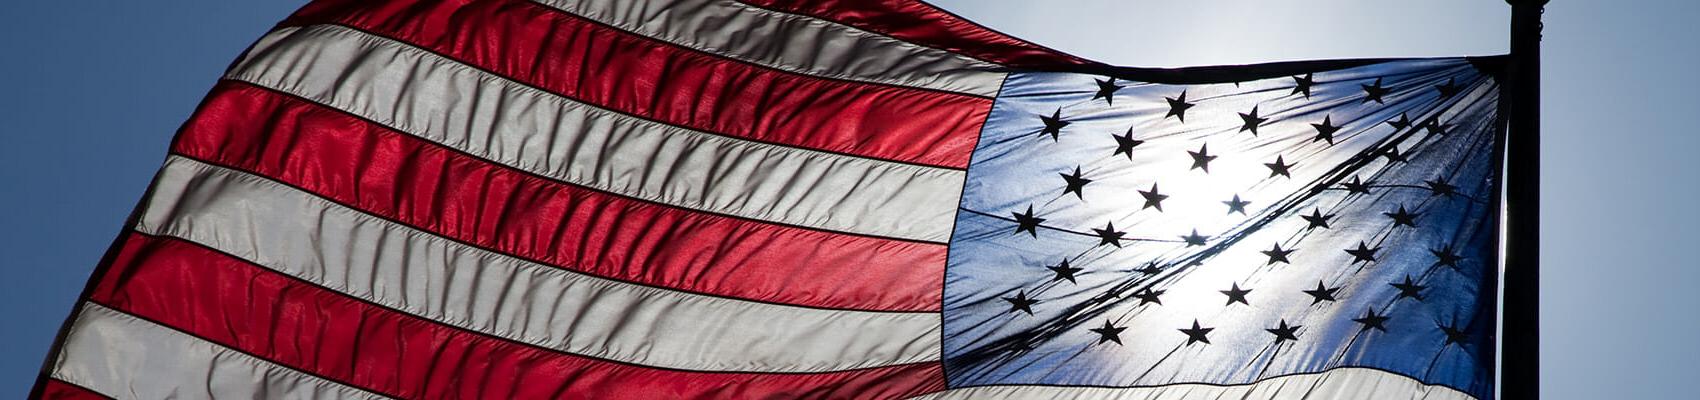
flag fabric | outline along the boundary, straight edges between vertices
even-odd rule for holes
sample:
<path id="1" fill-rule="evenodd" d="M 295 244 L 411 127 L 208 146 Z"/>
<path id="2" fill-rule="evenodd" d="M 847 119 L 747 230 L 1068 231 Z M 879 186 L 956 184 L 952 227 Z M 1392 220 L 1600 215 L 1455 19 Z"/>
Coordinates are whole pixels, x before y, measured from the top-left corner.
<path id="1" fill-rule="evenodd" d="M 1122 395 L 1161 398 L 1289 398 L 1492 398 L 1494 276 L 1497 272 L 1498 86 L 1478 59 L 1393 60 L 1244 82 L 1169 84 L 1127 81 L 1078 73 L 1014 73 L 1007 79 L 969 165 L 945 278 L 944 363 L 952 387 L 978 387 L 973 396 L 1031 397 L 1037 393 L 1101 393 L 1047 387 L 1135 387 Z M 1171 388 L 1178 384 L 1247 386 Z M 1041 389 L 1012 389 L 1010 385 L 1048 385 Z"/>
<path id="2" fill-rule="evenodd" d="M 1161 70 L 1109 67 L 1008 37 L 919 1 L 665 0 L 318 0 L 289 17 L 241 56 L 175 137 L 163 167 L 66 322 L 32 395 L 37 398 L 760 398 L 1492 398 L 1502 131 L 1497 58 L 1354 60 Z"/>

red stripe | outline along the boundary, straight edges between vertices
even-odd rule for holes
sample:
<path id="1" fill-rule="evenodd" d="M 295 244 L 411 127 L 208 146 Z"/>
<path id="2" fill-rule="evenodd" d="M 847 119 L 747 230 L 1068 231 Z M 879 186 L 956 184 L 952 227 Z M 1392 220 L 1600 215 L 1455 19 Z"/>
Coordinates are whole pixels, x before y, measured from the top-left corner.
<path id="1" fill-rule="evenodd" d="M 988 28 L 923 2 L 914 0 L 737 0 L 743 3 L 775 10 L 814 17 L 885 35 L 922 46 L 949 51 L 990 62 L 1009 66 L 1029 68 L 1061 67 L 1097 64 L 1091 61 L 1019 39 Z"/>
<path id="2" fill-rule="evenodd" d="M 75 385 L 55 379 L 46 379 L 42 381 L 38 399 L 45 400 L 107 400 L 112 398 L 83 387 Z"/>
<path id="3" fill-rule="evenodd" d="M 402 41 L 457 60 L 592 105 L 674 125 L 753 140 L 889 160 L 953 168 L 965 168 L 991 99 L 934 91 L 827 79 L 790 73 L 723 58 L 621 31 L 523 0 L 463 1 L 321 0 L 311 3 L 283 24 L 287 25 L 342 24 Z"/>
<path id="4" fill-rule="evenodd" d="M 246 84 L 226 81 L 218 86 L 176 140 L 173 151 L 195 159 L 263 175 L 357 209 L 467 243 L 528 259 L 602 277 L 707 294 L 812 307 L 892 311 L 938 311 L 946 246 L 828 232 L 715 215 L 630 199 L 549 180 L 461 153 L 322 106 Z"/>
<path id="5" fill-rule="evenodd" d="M 745 398 L 899 398 L 942 389 L 942 367 L 936 362 L 840 372 L 801 374 L 722 373 L 664 370 L 560 353 L 487 336 L 386 309 L 252 265 L 246 262 L 179 239 L 132 234 L 92 295 L 92 301 L 291 368 L 389 396 L 405 398 L 606 398 L 629 399 Z"/>

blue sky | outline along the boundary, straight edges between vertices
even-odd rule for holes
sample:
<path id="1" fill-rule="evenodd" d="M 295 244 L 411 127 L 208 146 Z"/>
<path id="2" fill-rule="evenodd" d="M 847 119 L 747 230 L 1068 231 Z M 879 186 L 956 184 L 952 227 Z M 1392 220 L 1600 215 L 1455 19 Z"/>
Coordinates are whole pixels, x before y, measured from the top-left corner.
<path id="1" fill-rule="evenodd" d="M 1692 360 L 1700 359 L 1700 300 L 1691 289 L 1700 281 L 1700 263 L 1683 251 L 1684 237 L 1700 224 L 1700 212 L 1692 205 L 1700 171 L 1700 135 L 1688 121 L 1700 108 L 1694 81 L 1683 75 L 1700 70 L 1695 19 L 1700 16 L 1700 3 L 1682 0 L 1558 1 L 1546 13 L 1543 118 L 1544 391 L 1549 399 L 1687 398 L 1692 391 L 1677 386 L 1700 379 Z M 26 393 L 54 334 L 93 267 L 162 159 L 169 138 L 234 55 L 302 1 L 177 0 L 166 2 L 5 2 L 1 4 L 0 61 L 0 211 L 0 321 L 0 398 Z M 1498 54 L 1506 50 L 1508 8 L 1499 0 L 1190 0 L 1075 0 L 1067 3 L 1011 0 L 937 0 L 940 5 L 1002 31 L 1092 59 L 1134 67 L 1235 64 L 1298 59 Z"/>

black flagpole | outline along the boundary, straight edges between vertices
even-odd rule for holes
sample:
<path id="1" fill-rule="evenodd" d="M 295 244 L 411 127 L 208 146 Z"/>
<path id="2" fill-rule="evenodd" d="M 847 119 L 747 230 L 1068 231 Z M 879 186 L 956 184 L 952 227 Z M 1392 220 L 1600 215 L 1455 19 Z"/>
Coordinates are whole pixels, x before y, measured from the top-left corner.
<path id="1" fill-rule="evenodd" d="M 1539 399 L 1539 170 L 1540 165 L 1539 104 L 1541 17 L 1547 0 L 1506 0 L 1512 7 L 1510 62 L 1507 87 L 1510 112 L 1506 157 L 1506 225 L 1502 314 L 1503 331 L 1500 340 L 1502 361 L 1500 390 L 1502 399 Z"/>

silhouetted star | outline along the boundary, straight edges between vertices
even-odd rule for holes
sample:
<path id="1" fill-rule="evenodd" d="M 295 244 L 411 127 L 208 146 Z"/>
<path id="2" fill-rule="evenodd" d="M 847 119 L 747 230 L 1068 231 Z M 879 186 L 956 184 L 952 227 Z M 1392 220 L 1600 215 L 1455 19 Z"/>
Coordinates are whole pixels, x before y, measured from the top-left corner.
<path id="1" fill-rule="evenodd" d="M 1396 299 L 1413 298 L 1422 301 L 1421 291 L 1427 287 L 1414 283 L 1412 277 L 1407 274 L 1403 282 L 1390 283 L 1390 285 L 1401 291 Z"/>
<path id="2" fill-rule="evenodd" d="M 1040 301 L 1027 298 L 1024 290 L 1019 292 L 1017 296 L 1013 297 L 1003 297 L 1002 299 L 1011 304 L 1011 312 L 1021 311 L 1033 316 L 1033 312 L 1030 307 Z"/>
<path id="3" fill-rule="evenodd" d="M 1025 213 L 1011 213 L 1018 224 L 1015 233 L 1028 232 L 1032 237 L 1036 238 L 1036 228 L 1047 219 L 1041 218 L 1034 216 L 1033 207 L 1030 203 Z"/>
<path id="4" fill-rule="evenodd" d="M 1389 161 L 1390 164 L 1395 163 L 1403 163 L 1408 162 L 1408 157 L 1400 153 L 1397 147 L 1389 145 L 1387 148 L 1380 152 L 1380 155 L 1386 157 Z"/>
<path id="5" fill-rule="evenodd" d="M 1432 266 L 1447 266 L 1455 270 L 1458 269 L 1458 262 L 1464 259 L 1462 256 L 1454 252 L 1452 245 L 1448 245 L 1441 249 L 1431 249 L 1430 252 L 1438 259 Z"/>
<path id="6" fill-rule="evenodd" d="M 1185 328 L 1177 329 L 1188 336 L 1187 346 L 1197 342 L 1202 342 L 1206 344 L 1211 344 L 1207 337 L 1208 333 L 1214 330 L 1214 328 L 1205 328 L 1200 326 L 1200 325 L 1196 318 L 1190 329 Z"/>
<path id="7" fill-rule="evenodd" d="M 1075 277 L 1075 273 L 1082 271 L 1082 268 L 1071 267 L 1068 260 L 1064 259 L 1057 266 L 1047 266 L 1046 268 L 1054 272 L 1053 282 L 1061 280 L 1067 280 L 1072 283 L 1077 283 Z"/>
<path id="8" fill-rule="evenodd" d="M 1469 334 L 1464 330 L 1454 325 L 1452 326 L 1442 325 L 1438 328 L 1442 330 L 1446 337 L 1445 345 L 1448 345 L 1465 343 L 1469 338 Z"/>
<path id="9" fill-rule="evenodd" d="M 1313 305 L 1317 304 L 1324 301 L 1336 301 L 1335 294 L 1342 288 L 1328 288 L 1320 280 L 1316 289 L 1308 290 L 1304 290 L 1303 292 L 1313 297 Z"/>
<path id="10" fill-rule="evenodd" d="M 1119 339 L 1119 334 L 1127 328 L 1125 327 L 1116 327 L 1107 319 L 1104 326 L 1099 328 L 1093 328 L 1089 330 L 1100 335 L 1100 337 L 1097 343 L 1102 344 L 1108 342 L 1114 342 L 1119 345 L 1123 344 Z"/>
<path id="11" fill-rule="evenodd" d="M 1313 76 L 1312 74 L 1308 74 L 1302 77 L 1294 76 L 1295 86 L 1291 94 L 1297 94 L 1302 93 L 1307 100 L 1311 95 L 1311 88 L 1314 83 Z"/>
<path id="12" fill-rule="evenodd" d="M 1410 214 L 1402 204 L 1396 212 L 1382 213 L 1394 220 L 1394 226 L 1398 226 L 1403 225 L 1411 227 L 1416 227 L 1415 220 L 1420 214 Z"/>
<path id="13" fill-rule="evenodd" d="M 1428 188 L 1431 192 L 1431 196 L 1437 196 L 1444 195 L 1449 198 L 1450 198 L 1457 194 L 1457 187 L 1442 180 L 1436 179 L 1434 180 L 1426 180 L 1425 183 Z"/>
<path id="14" fill-rule="evenodd" d="M 1167 291 L 1163 290 L 1158 290 L 1144 289 L 1132 295 L 1135 298 L 1140 299 L 1140 305 L 1151 303 L 1162 304 L 1159 297 Z"/>
<path id="15" fill-rule="evenodd" d="M 1187 93 L 1183 89 L 1183 91 L 1178 98 L 1165 98 L 1170 108 L 1165 117 L 1174 116 L 1178 118 L 1183 124 L 1186 110 L 1194 106 L 1196 104 L 1185 101 Z"/>
<path id="16" fill-rule="evenodd" d="M 1412 123 L 1408 117 L 1406 113 L 1401 113 L 1399 120 L 1391 120 L 1386 122 L 1397 130 L 1403 130 L 1412 125 Z"/>
<path id="17" fill-rule="evenodd" d="M 1279 323 L 1279 327 L 1267 329 L 1265 330 L 1276 336 L 1276 341 L 1279 342 L 1287 340 L 1297 340 L 1296 331 L 1303 326 L 1289 326 L 1283 318 Z"/>
<path id="18" fill-rule="evenodd" d="M 1313 143 L 1317 141 L 1325 141 L 1330 145 L 1334 145 L 1334 134 L 1339 131 L 1342 127 L 1332 125 L 1331 116 L 1325 115 L 1325 120 L 1319 124 L 1309 124 L 1317 131 L 1317 135 L 1313 139 Z"/>
<path id="19" fill-rule="evenodd" d="M 1180 237 L 1186 242 L 1188 247 L 1195 246 L 1201 246 L 1206 244 L 1207 237 L 1199 235 L 1195 228 L 1190 235 L 1184 235 Z"/>
<path id="20" fill-rule="evenodd" d="M 1344 189 L 1348 191 L 1348 193 L 1367 194 L 1369 193 L 1370 185 L 1374 185 L 1374 181 L 1366 182 L 1361 182 L 1358 177 L 1354 176 L 1352 182 L 1345 182 L 1341 183 Z"/>
<path id="21" fill-rule="evenodd" d="M 1258 117 L 1258 107 L 1256 106 L 1248 113 L 1239 113 L 1240 118 L 1242 118 L 1243 125 L 1239 130 L 1239 132 L 1250 131 L 1255 137 L 1258 133 L 1257 129 L 1260 125 L 1266 122 L 1268 118 Z"/>
<path id="22" fill-rule="evenodd" d="M 1301 217 L 1310 223 L 1307 229 L 1313 229 L 1318 227 L 1327 229 L 1330 228 L 1328 221 L 1336 215 L 1333 214 L 1323 215 L 1318 208 L 1314 208 L 1312 215 L 1301 215 Z"/>
<path id="23" fill-rule="evenodd" d="M 1230 305 L 1236 302 L 1249 305 L 1246 296 L 1251 290 L 1249 289 L 1242 289 L 1238 287 L 1237 282 L 1232 285 L 1231 289 L 1219 291 L 1228 297 L 1226 305 Z"/>
<path id="24" fill-rule="evenodd" d="M 1107 104 L 1113 105 L 1113 94 L 1121 88 L 1121 86 L 1115 84 L 1115 78 L 1111 78 L 1107 80 L 1101 80 L 1095 79 L 1098 86 L 1098 90 L 1092 99 L 1093 100 L 1101 98 L 1105 99 Z"/>
<path id="25" fill-rule="evenodd" d="M 1074 170 L 1072 174 L 1058 174 L 1065 179 L 1066 186 L 1064 192 L 1065 195 L 1071 192 L 1077 195 L 1078 198 L 1083 200 L 1083 190 L 1084 186 L 1094 181 L 1083 177 L 1079 165 Z"/>
<path id="26" fill-rule="evenodd" d="M 1357 249 L 1345 249 L 1346 252 L 1355 257 L 1353 263 L 1362 262 L 1376 262 L 1375 255 L 1381 248 L 1380 247 L 1372 248 L 1368 248 L 1366 243 L 1360 240 L 1360 244 Z"/>
<path id="27" fill-rule="evenodd" d="M 1161 202 L 1170 197 L 1170 196 L 1159 193 L 1157 184 L 1153 183 L 1152 188 L 1148 191 L 1137 191 L 1143 196 L 1145 200 L 1144 206 L 1141 208 L 1155 208 L 1160 212 L 1162 211 Z"/>
<path id="28" fill-rule="evenodd" d="M 1144 267 L 1134 270 L 1134 272 L 1138 272 L 1147 275 L 1154 275 L 1161 272 L 1163 270 L 1158 267 L 1155 261 L 1147 263 Z"/>
<path id="29" fill-rule="evenodd" d="M 1119 298 L 1120 294 L 1118 290 L 1114 289 L 1110 289 L 1104 293 L 1089 300 L 1090 302 L 1095 303 L 1102 303 L 1110 301 Z"/>
<path id="30" fill-rule="evenodd" d="M 1111 221 L 1107 223 L 1105 228 L 1101 229 L 1093 229 L 1096 234 L 1101 240 L 1099 246 L 1106 245 L 1112 245 L 1115 247 L 1120 248 L 1121 246 L 1119 242 L 1126 233 L 1121 231 L 1116 231 Z"/>
<path id="31" fill-rule="evenodd" d="M 1222 202 L 1229 207 L 1228 214 L 1236 212 L 1246 215 L 1245 207 L 1251 202 L 1241 200 L 1237 193 L 1231 200 Z"/>
<path id="32" fill-rule="evenodd" d="M 1365 317 L 1353 319 L 1353 321 L 1357 322 L 1363 325 L 1361 330 L 1366 331 L 1370 329 L 1375 329 L 1383 332 L 1387 331 L 1384 325 L 1386 321 L 1390 319 L 1390 317 L 1383 315 L 1377 315 L 1374 310 L 1371 308 L 1367 310 Z"/>
<path id="33" fill-rule="evenodd" d="M 1291 178 L 1290 172 L 1290 168 L 1297 164 L 1286 164 L 1283 156 L 1279 155 L 1276 162 L 1263 164 L 1271 170 L 1270 178 L 1277 176 L 1283 176 Z"/>
<path id="34" fill-rule="evenodd" d="M 1437 136 L 1443 136 L 1448 134 L 1451 124 L 1442 124 L 1437 116 L 1428 120 L 1424 125 L 1430 135 Z"/>
<path id="35" fill-rule="evenodd" d="M 1131 152 L 1133 148 L 1138 146 L 1144 142 L 1132 138 L 1132 128 L 1130 127 L 1126 133 L 1122 135 L 1112 135 L 1117 142 L 1117 148 L 1112 155 L 1126 154 L 1126 157 L 1131 161 Z"/>
<path id="36" fill-rule="evenodd" d="M 1269 261 L 1265 265 L 1271 265 L 1277 262 L 1290 264 L 1289 255 L 1297 249 L 1282 249 L 1279 243 L 1275 243 L 1273 249 L 1269 250 L 1261 251 L 1261 253 L 1269 257 Z"/>
<path id="37" fill-rule="evenodd" d="M 1219 156 L 1208 155 L 1208 143 L 1202 145 L 1198 152 L 1188 151 L 1194 161 L 1190 169 L 1203 169 L 1205 173 L 1209 173 L 1208 164 Z"/>
<path id="38" fill-rule="evenodd" d="M 1391 92 L 1391 90 L 1382 86 L 1382 78 L 1377 78 L 1373 85 L 1361 85 L 1367 96 L 1363 99 L 1362 103 L 1366 103 L 1371 101 L 1375 101 L 1379 104 L 1384 104 L 1383 97 Z"/>
<path id="39" fill-rule="evenodd" d="M 1439 91 L 1441 99 L 1447 99 L 1457 95 L 1463 88 L 1455 83 L 1455 78 L 1450 78 L 1446 84 L 1436 85 L 1435 88 Z"/>
<path id="40" fill-rule="evenodd" d="M 1060 131 L 1062 128 L 1070 124 L 1070 122 L 1062 120 L 1060 116 L 1060 107 L 1052 115 L 1048 117 L 1041 115 L 1040 117 L 1044 125 L 1040 133 L 1042 135 L 1050 135 L 1055 142 L 1059 139 Z"/>

